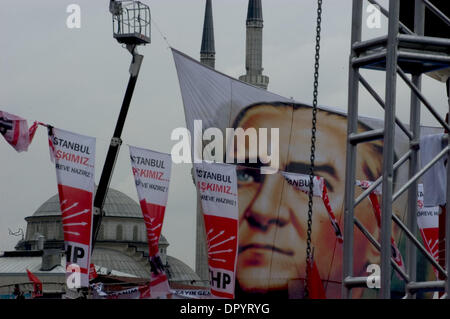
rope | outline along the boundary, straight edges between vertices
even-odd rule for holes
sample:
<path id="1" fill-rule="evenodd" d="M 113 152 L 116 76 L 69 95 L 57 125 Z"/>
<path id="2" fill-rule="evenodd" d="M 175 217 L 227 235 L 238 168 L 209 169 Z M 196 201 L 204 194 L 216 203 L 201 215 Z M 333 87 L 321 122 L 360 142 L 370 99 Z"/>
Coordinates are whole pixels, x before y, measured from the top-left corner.
<path id="1" fill-rule="evenodd" d="M 169 49 L 170 48 L 172 47 L 168 41 L 167 37 L 164 35 L 156 22 L 157 21 L 153 18 L 152 17 L 151 22 L 154 26 L 162 38 L 166 43 Z"/>

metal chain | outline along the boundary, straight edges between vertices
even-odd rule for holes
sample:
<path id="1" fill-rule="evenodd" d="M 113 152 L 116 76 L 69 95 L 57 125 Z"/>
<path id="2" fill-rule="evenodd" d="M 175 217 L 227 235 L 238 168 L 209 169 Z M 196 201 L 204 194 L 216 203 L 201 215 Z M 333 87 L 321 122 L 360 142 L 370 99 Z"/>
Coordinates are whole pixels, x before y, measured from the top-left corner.
<path id="1" fill-rule="evenodd" d="M 317 15 L 316 38 L 315 53 L 314 76 L 313 104 L 312 111 L 311 148 L 310 162 L 309 179 L 308 209 L 307 234 L 306 266 L 306 273 L 304 294 L 304 298 L 309 298 L 309 293 L 307 283 L 308 282 L 309 272 L 308 266 L 309 262 L 312 258 L 311 249 L 312 218 L 313 210 L 313 185 L 314 171 L 316 134 L 317 116 L 319 73 L 320 47 L 321 20 L 322 12 L 322 0 L 318 0 Z"/>

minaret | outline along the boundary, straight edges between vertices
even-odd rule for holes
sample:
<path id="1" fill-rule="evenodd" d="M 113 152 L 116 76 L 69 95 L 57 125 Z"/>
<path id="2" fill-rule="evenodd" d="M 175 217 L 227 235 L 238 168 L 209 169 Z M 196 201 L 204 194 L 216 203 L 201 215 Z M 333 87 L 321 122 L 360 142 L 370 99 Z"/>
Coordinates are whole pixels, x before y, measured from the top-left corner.
<path id="1" fill-rule="evenodd" d="M 200 278 L 202 282 L 196 282 L 195 285 L 209 286 L 209 274 L 207 248 L 202 208 L 199 194 L 197 191 L 197 205 L 196 228 L 196 247 L 195 270 L 197 274 Z M 214 30 L 213 25 L 212 4 L 212 0 L 206 0 L 203 31 L 200 55 L 200 62 L 212 68 L 215 68 L 215 53 Z M 195 180 L 192 174 L 194 184 L 195 186 Z M 191 173 L 194 174 L 194 168 Z"/>
<path id="2" fill-rule="evenodd" d="M 211 0 L 206 0 L 205 12 L 204 21 L 202 41 L 201 45 L 200 58 L 200 62 L 212 68 L 215 68 L 215 50 L 214 33 L 213 22 L 212 7 Z"/>
<path id="3" fill-rule="evenodd" d="M 265 89 L 267 89 L 269 81 L 269 77 L 262 75 L 263 68 L 262 67 L 262 44 L 263 20 L 261 0 L 249 0 L 246 24 L 247 31 L 246 32 L 246 75 L 240 76 L 240 80 Z"/>

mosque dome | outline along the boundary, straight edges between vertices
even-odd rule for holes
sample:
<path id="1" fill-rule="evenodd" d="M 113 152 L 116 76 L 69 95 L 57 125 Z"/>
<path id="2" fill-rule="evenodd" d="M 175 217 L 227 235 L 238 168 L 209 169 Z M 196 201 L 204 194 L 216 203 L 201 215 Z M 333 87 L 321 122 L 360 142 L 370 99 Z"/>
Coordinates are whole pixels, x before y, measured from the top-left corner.
<path id="1" fill-rule="evenodd" d="M 112 270 L 120 272 L 126 274 L 131 274 L 134 276 L 141 278 L 149 278 L 150 274 L 150 268 L 147 263 L 144 259 L 138 260 L 134 257 L 120 251 L 114 249 L 101 247 L 95 247 L 92 256 L 92 263 L 101 267 L 102 270 L 105 269 L 107 275 L 110 270 Z"/>
<path id="2" fill-rule="evenodd" d="M 170 281 L 185 284 L 198 285 L 196 286 L 204 285 L 197 273 L 196 273 L 186 264 L 180 260 L 176 258 L 171 256 L 167 256 L 167 263 L 166 272 Z"/>
<path id="3" fill-rule="evenodd" d="M 106 197 L 104 206 L 105 216 L 110 217 L 142 218 L 142 214 L 140 206 L 131 198 L 125 194 L 117 190 L 110 188 L 108 192 Z M 61 216 L 60 206 L 58 193 L 49 199 L 40 206 L 33 215 L 33 217 L 54 216 Z"/>
<path id="4" fill-rule="evenodd" d="M 145 227 L 141 210 L 139 204 L 127 195 L 117 190 L 110 188 L 108 191 L 103 209 L 105 213 L 97 240 L 101 241 L 105 240 L 110 241 L 122 241 L 143 243 L 147 242 Z M 34 240 L 39 235 L 43 235 L 47 240 L 63 240 L 63 236 L 61 224 L 61 213 L 58 193 L 43 203 L 31 216 L 24 218 L 28 222 L 26 236 L 26 240 Z M 159 243 L 160 247 L 166 247 L 170 244 L 162 234 Z"/>
<path id="5" fill-rule="evenodd" d="M 140 278 L 150 278 L 150 266 L 148 262 L 148 251 L 146 227 L 139 204 L 127 195 L 117 190 L 109 188 L 104 207 L 105 212 L 93 252 L 92 261 L 103 273 L 117 272 L 127 275 Z M 21 250 L 36 250 L 38 246 L 39 238 L 45 238 L 44 249 L 53 248 L 64 250 L 64 240 L 60 206 L 58 195 L 54 195 L 46 201 L 30 216 L 25 218 L 27 222 L 26 238 L 17 244 L 16 249 Z M 182 284 L 202 284 L 200 278 L 190 267 L 180 260 L 167 255 L 167 248 L 170 244 L 165 237 L 161 235 L 159 243 L 159 251 L 170 282 L 176 282 Z"/>

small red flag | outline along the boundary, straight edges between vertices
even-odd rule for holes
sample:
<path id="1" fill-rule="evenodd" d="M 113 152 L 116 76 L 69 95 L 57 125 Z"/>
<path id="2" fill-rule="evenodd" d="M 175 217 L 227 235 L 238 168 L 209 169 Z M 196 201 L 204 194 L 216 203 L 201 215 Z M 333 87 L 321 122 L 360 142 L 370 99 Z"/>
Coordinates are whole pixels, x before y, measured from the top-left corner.
<path id="1" fill-rule="evenodd" d="M 312 267 L 311 265 L 311 261 L 309 260 L 307 264 L 307 270 L 308 276 L 307 285 L 309 294 L 308 298 L 311 299 L 326 299 L 326 296 L 322 281 L 321 280 L 317 266 L 314 260 L 312 260 Z"/>
<path id="2" fill-rule="evenodd" d="M 98 273 L 97 275 L 96 270 L 94 264 L 91 263 L 90 265 L 89 274 L 89 280 L 92 280 L 98 277 Z"/>
<path id="3" fill-rule="evenodd" d="M 151 297 L 151 287 L 150 283 L 147 285 L 143 286 L 138 289 L 140 294 L 139 299 L 150 299 Z"/>
<path id="4" fill-rule="evenodd" d="M 29 144 L 31 144 L 35 134 L 38 127 L 39 124 L 40 126 L 40 122 L 35 121 L 29 129 Z"/>
<path id="5" fill-rule="evenodd" d="M 0 111 L 0 132 L 8 143 L 18 152 L 27 151 L 30 143 L 29 129 L 28 128 L 27 120 L 15 115 L 6 112 Z"/>
<path id="6" fill-rule="evenodd" d="M 34 291 L 32 295 L 32 298 L 39 297 L 43 295 L 42 290 L 42 283 L 38 278 L 37 276 L 36 276 L 27 269 L 26 269 L 28 276 L 29 280 L 33 282 Z"/>

